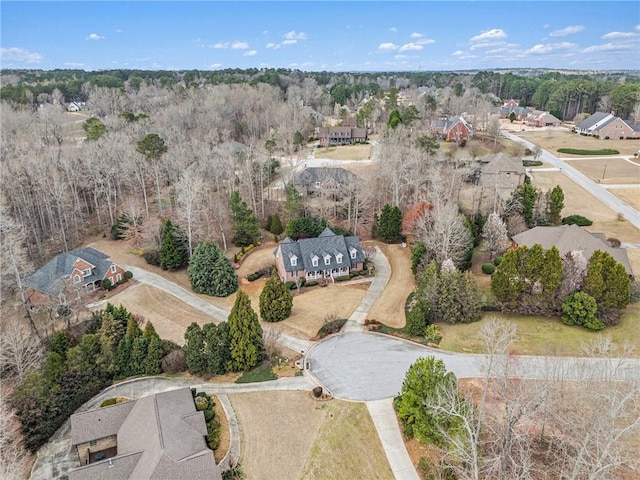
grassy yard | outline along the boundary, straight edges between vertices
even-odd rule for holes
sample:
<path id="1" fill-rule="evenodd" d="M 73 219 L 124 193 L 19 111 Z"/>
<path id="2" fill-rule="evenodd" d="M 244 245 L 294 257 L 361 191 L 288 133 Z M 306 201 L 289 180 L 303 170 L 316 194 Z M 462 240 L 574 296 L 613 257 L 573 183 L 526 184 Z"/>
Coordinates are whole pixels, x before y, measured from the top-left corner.
<path id="1" fill-rule="evenodd" d="M 485 315 L 481 321 L 463 325 L 452 325 L 444 324 L 440 325 L 443 336 L 440 346 L 442 349 L 467 353 L 483 353 L 483 346 L 478 334 L 480 329 L 492 315 L 517 324 L 518 330 L 518 340 L 512 345 L 512 352 L 523 355 L 555 355 L 578 356 L 583 355 L 582 348 L 583 344 L 603 335 L 611 336 L 614 342 L 620 345 L 630 342 L 635 348 L 636 355 L 640 355 L 640 336 L 637 335 L 638 325 L 640 321 L 640 304 L 630 305 L 622 318 L 619 325 L 607 328 L 601 332 L 590 332 L 580 327 L 572 327 L 564 325 L 558 318 L 553 318 L 534 316 L 525 316 L 505 315 L 495 312 Z"/>
<path id="2" fill-rule="evenodd" d="M 640 148 L 640 142 L 637 140 L 601 140 L 593 137 L 583 136 L 571 132 L 569 128 L 563 127 L 542 130 L 531 127 L 522 126 L 525 131 L 516 131 L 515 134 L 540 146 L 544 149 L 556 153 L 558 148 L 572 148 L 586 150 L 599 150 L 605 148 L 618 150 L 623 155 L 631 155 Z M 559 156 L 565 156 L 569 154 L 559 154 Z"/>
<path id="3" fill-rule="evenodd" d="M 373 150 L 373 145 L 369 144 L 357 144 L 355 145 L 349 145 L 330 147 L 326 148 L 322 147 L 318 147 L 315 153 L 316 158 L 339 160 L 370 160 Z"/>
<path id="4" fill-rule="evenodd" d="M 586 175 L 594 181 L 603 184 L 636 184 L 640 183 L 640 165 L 630 163 L 623 159 L 617 158 L 609 158 L 603 159 L 601 158 L 593 159 L 586 158 L 574 159 L 566 162 L 570 165 Z M 612 193 L 617 193 L 614 189 Z"/>

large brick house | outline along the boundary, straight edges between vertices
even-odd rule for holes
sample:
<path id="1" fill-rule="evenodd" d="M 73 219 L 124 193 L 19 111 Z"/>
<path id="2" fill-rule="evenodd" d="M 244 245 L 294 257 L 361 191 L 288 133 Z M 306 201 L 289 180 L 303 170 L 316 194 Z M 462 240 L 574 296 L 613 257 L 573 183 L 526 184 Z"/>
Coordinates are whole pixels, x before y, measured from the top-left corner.
<path id="1" fill-rule="evenodd" d="M 350 171 L 343 168 L 325 167 L 308 167 L 295 177 L 295 185 L 301 187 L 310 196 L 321 194 L 329 194 L 337 198 L 348 196 L 349 191 L 353 189 L 357 180 L 357 176 Z"/>
<path id="2" fill-rule="evenodd" d="M 362 143 L 366 142 L 368 138 L 366 128 L 362 128 L 351 126 L 336 126 L 332 127 L 323 127 L 319 128 L 319 146 L 326 147 L 334 145 L 345 145 L 357 143 Z"/>
<path id="3" fill-rule="evenodd" d="M 360 245 L 359 237 L 336 235 L 331 229 L 327 228 L 316 238 L 308 238 L 295 241 L 288 237 L 283 240 L 274 251 L 276 267 L 278 274 L 283 281 L 297 281 L 298 278 L 303 277 L 308 281 L 317 279 L 326 278 L 332 281 L 334 277 L 347 275 L 352 271 L 362 270 L 364 266 L 364 253 Z"/>
<path id="4" fill-rule="evenodd" d="M 68 472 L 68 480 L 165 479 L 202 479 L 221 480 L 221 473 L 215 462 L 213 452 L 206 445 L 207 428 L 203 411 L 197 411 L 189 388 L 181 388 L 127 402 L 71 415 L 71 441 L 81 466 Z"/>
<path id="5" fill-rule="evenodd" d="M 601 139 L 613 139 L 640 138 L 640 126 L 624 120 L 610 113 L 602 112 L 596 112 L 585 120 L 576 124 L 574 131 L 582 135 L 591 136 L 597 136 Z"/>
<path id="6" fill-rule="evenodd" d="M 528 126 L 540 127 L 551 126 L 558 126 L 562 123 L 561 120 L 556 117 L 550 113 L 545 111 L 535 110 L 526 115 L 525 124 Z"/>
<path id="7" fill-rule="evenodd" d="M 107 255 L 87 246 L 59 254 L 34 273 L 25 279 L 28 302 L 34 306 L 50 304 L 53 299 L 57 299 L 62 304 L 66 303 L 66 297 L 71 291 L 78 298 L 97 289 L 101 288 L 103 280 L 108 279 L 113 285 L 125 278 L 125 270 L 110 259 Z"/>
<path id="8" fill-rule="evenodd" d="M 468 139 L 473 135 L 473 128 L 471 124 L 466 121 L 462 116 L 453 116 L 448 118 L 436 120 L 432 125 L 432 129 L 435 135 L 447 141 L 454 141 L 456 142 Z"/>

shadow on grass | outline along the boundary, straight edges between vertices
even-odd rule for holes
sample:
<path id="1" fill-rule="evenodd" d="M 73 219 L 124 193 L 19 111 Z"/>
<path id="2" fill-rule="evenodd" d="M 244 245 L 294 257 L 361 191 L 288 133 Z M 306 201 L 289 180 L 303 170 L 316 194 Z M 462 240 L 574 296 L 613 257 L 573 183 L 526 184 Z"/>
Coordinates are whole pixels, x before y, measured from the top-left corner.
<path id="1" fill-rule="evenodd" d="M 262 363 L 262 364 L 249 371 L 245 372 L 237 379 L 235 383 L 252 383 L 276 380 L 277 376 L 273 372 L 270 363 Z"/>

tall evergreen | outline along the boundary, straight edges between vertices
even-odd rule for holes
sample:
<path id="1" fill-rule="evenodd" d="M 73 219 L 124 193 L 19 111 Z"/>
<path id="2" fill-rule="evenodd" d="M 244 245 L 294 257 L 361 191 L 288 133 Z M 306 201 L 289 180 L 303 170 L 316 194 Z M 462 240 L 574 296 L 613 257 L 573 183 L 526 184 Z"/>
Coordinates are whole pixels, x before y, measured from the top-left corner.
<path id="1" fill-rule="evenodd" d="M 224 297 L 234 293 L 238 287 L 238 279 L 234 269 L 229 260 L 220 250 L 216 244 L 212 242 L 203 242 L 196 247 L 190 261 L 188 269 L 189 278 L 193 291 L 197 293 L 213 296 Z"/>
<path id="2" fill-rule="evenodd" d="M 613 325 L 618 323 L 622 311 L 630 302 L 630 280 L 623 265 L 615 260 L 609 253 L 596 250 L 588 261 L 587 273 L 584 280 L 583 291 L 593 297 L 597 303 L 597 317 L 607 325 Z"/>
<path id="3" fill-rule="evenodd" d="M 162 373 L 162 359 L 164 355 L 164 349 L 162 341 L 156 334 L 148 342 L 147 352 L 143 364 L 144 375 L 157 375 Z"/>
<path id="4" fill-rule="evenodd" d="M 185 354 L 185 358 L 189 373 L 194 374 L 199 374 L 204 372 L 206 368 L 204 353 L 204 339 L 202 330 L 197 323 L 194 322 L 190 324 L 185 333 L 185 343 L 183 347 Z"/>
<path id="5" fill-rule="evenodd" d="M 376 232 L 377 236 L 380 240 L 389 243 L 401 241 L 402 219 L 402 214 L 399 207 L 386 204 L 383 208 L 378 221 Z"/>
<path id="6" fill-rule="evenodd" d="M 185 235 L 181 228 L 177 225 L 173 224 L 170 220 L 166 220 L 163 225 L 161 238 L 162 242 L 160 250 L 160 265 L 163 270 L 171 270 L 183 268 L 187 265 L 189 258 L 188 248 Z"/>
<path id="7" fill-rule="evenodd" d="M 234 371 L 239 371 L 248 370 L 257 365 L 263 358 L 264 351 L 262 336 L 262 328 L 258 320 L 258 317 L 252 307 L 248 296 L 243 290 L 239 290 L 234 306 L 231 311 L 228 318 L 230 337 L 230 350 L 231 356 L 230 369 Z"/>
<path id="8" fill-rule="evenodd" d="M 132 375 L 146 374 L 144 366 L 145 360 L 147 356 L 149 342 L 143 337 L 138 337 L 133 340 L 131 354 L 131 359 Z"/>
<path id="9" fill-rule="evenodd" d="M 548 213 L 549 219 L 553 224 L 558 225 L 561 223 L 561 213 L 564 207 L 564 194 L 562 188 L 559 186 L 555 186 L 551 191 L 547 193 L 548 197 L 547 205 L 548 209 Z"/>
<path id="10" fill-rule="evenodd" d="M 218 325 L 210 323 L 203 326 L 203 332 L 205 344 L 204 351 L 204 355 L 206 359 L 206 372 L 215 375 L 226 373 L 228 364 L 231 360 L 230 351 L 230 335 L 228 322 L 222 322 Z"/>
<path id="11" fill-rule="evenodd" d="M 233 225 L 234 236 L 232 240 L 235 245 L 241 247 L 256 244 L 260 237 L 260 227 L 255 215 L 248 205 L 241 199 L 238 191 L 234 191 L 230 197 L 231 218 Z"/>
<path id="12" fill-rule="evenodd" d="M 269 322 L 277 322 L 288 318 L 291 314 L 293 303 L 293 297 L 291 292 L 273 269 L 271 277 L 267 281 L 260 295 L 259 302 L 260 315 L 263 320 Z"/>

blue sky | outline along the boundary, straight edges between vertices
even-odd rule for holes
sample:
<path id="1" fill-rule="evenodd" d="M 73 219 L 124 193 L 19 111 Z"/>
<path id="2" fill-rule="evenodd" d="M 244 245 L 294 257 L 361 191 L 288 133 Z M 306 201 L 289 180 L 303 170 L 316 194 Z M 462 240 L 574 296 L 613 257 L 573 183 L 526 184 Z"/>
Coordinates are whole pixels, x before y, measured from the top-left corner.
<path id="1" fill-rule="evenodd" d="M 1 64 L 2 68 L 157 69 L 188 69 L 211 70 L 225 68 L 272 67 L 295 68 L 303 70 L 358 71 L 449 70 L 530 67 L 582 69 L 640 69 L 640 2 L 582 1 L 578 2 L 526 1 L 478 1 L 360 2 L 240 2 L 57 2 L 1 2 Z"/>

